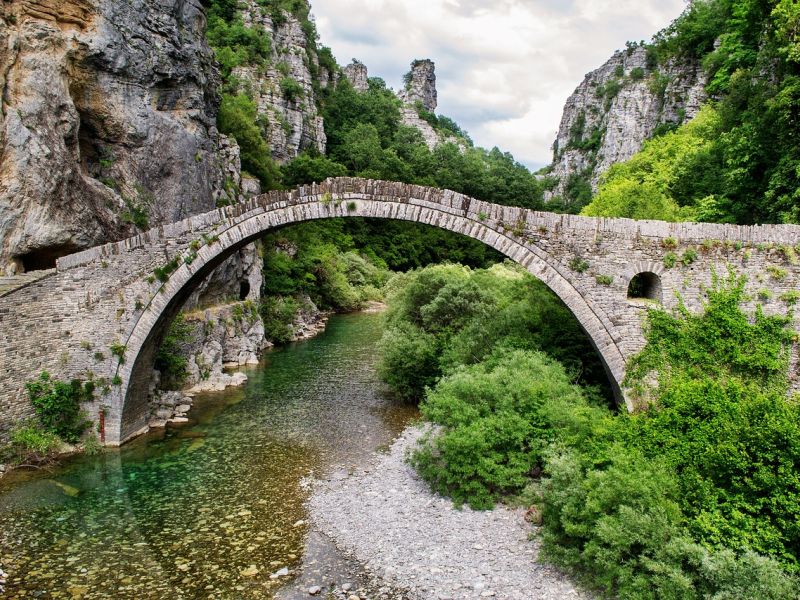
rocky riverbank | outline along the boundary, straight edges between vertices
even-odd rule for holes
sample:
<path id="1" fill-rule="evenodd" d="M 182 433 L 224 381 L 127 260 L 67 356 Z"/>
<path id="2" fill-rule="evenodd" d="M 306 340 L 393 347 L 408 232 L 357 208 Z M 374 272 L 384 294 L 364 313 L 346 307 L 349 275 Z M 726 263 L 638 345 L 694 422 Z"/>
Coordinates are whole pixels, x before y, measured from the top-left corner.
<path id="1" fill-rule="evenodd" d="M 250 365 L 258 364 L 264 351 L 274 345 L 266 335 L 264 324 L 254 301 L 247 300 L 216 305 L 183 313 L 183 321 L 189 330 L 179 352 L 186 358 L 186 372 L 183 390 L 171 391 L 160 389 L 161 377 L 159 372 L 155 370 L 149 394 L 149 403 L 151 408 L 150 427 L 162 427 L 167 423 L 179 423 L 187 421 L 186 415 L 192 406 L 194 396 L 201 393 L 221 391 L 229 387 L 242 386 L 247 380 L 247 375 L 237 369 Z M 324 331 L 331 313 L 319 310 L 309 297 L 305 296 L 300 298 L 301 309 L 296 314 L 290 326 L 292 331 L 291 342 L 309 339 Z"/>
<path id="2" fill-rule="evenodd" d="M 339 472 L 315 485 L 315 492 L 309 502 L 311 518 L 318 529 L 333 540 L 342 552 L 358 561 L 370 575 L 382 580 L 395 591 L 395 596 L 413 599 L 467 599 L 488 597 L 524 600 L 534 598 L 541 599 L 590 598 L 557 569 L 538 561 L 540 543 L 535 537 L 536 529 L 524 520 L 524 510 L 499 507 L 491 511 L 475 511 L 455 508 L 450 500 L 435 495 L 404 460 L 421 434 L 420 428 L 408 428 L 384 455 L 378 455 L 368 467 L 357 473 Z"/>

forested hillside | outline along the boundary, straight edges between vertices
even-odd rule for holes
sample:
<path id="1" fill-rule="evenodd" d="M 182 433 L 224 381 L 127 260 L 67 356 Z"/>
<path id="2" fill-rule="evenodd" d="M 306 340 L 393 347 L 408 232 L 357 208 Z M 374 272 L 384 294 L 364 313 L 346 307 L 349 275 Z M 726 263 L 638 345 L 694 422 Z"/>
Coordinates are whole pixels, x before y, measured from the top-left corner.
<path id="1" fill-rule="evenodd" d="M 790 0 L 695 0 L 684 13 L 647 45 L 648 56 L 657 64 L 673 61 L 699 61 L 706 73 L 708 101 L 696 118 L 645 143 L 643 150 L 628 161 L 611 167 L 603 179 L 597 194 L 583 211 L 586 215 L 741 223 L 797 223 L 800 219 L 798 188 L 800 184 L 800 122 L 797 115 L 800 104 L 800 5 Z"/>
<path id="2" fill-rule="evenodd" d="M 326 145 L 322 153 L 317 146 L 303 147 L 297 156 L 281 165 L 272 159 L 269 145 L 271 124 L 258 111 L 255 89 L 237 76 L 243 66 L 255 66 L 263 71 L 269 70 L 270 40 L 262 29 L 245 26 L 241 5 L 233 0 L 209 0 L 208 38 L 221 65 L 222 80 L 219 130 L 237 139 L 241 152 L 243 169 L 259 178 L 263 189 L 279 189 L 345 175 L 400 181 L 453 189 L 487 201 L 537 208 L 542 206 L 542 186 L 535 176 L 508 153 L 475 147 L 456 122 L 416 107 L 421 118 L 449 139 L 429 149 L 420 130 L 401 123 L 402 100 L 379 78 L 369 78 L 367 90 L 357 91 L 335 63 L 329 49 L 320 45 L 306 0 L 284 1 L 259 0 L 258 7 L 278 23 L 287 12 L 300 22 L 307 41 L 305 63 L 312 66 L 313 94 L 304 94 L 301 85 L 288 74 L 281 77 L 279 84 L 286 103 L 313 104 L 323 117 Z M 359 248 L 368 247 L 391 268 L 404 269 L 446 259 L 478 265 L 485 263 L 488 250 L 475 242 L 459 239 L 440 231 L 396 223 L 375 224 L 363 221 L 330 225 L 332 229 L 343 229 Z M 280 64 L 276 68 L 288 73 Z"/>

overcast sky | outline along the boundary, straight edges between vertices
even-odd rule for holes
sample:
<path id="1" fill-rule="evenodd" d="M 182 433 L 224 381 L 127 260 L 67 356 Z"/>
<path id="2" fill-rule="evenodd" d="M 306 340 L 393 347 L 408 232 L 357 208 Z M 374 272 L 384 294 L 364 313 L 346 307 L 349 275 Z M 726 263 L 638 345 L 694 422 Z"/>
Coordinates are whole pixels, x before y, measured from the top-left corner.
<path id="1" fill-rule="evenodd" d="M 339 63 L 345 66 L 354 56 L 366 64 L 371 76 L 382 77 L 393 89 L 398 89 L 412 59 L 431 58 L 436 64 L 439 106 L 437 112 L 454 118 L 467 131 L 478 145 L 511 151 L 517 159 L 535 169 L 548 163 L 564 103 L 586 73 L 600 66 L 615 50 L 624 48 L 626 40 L 648 39 L 681 13 L 685 0 L 372 0 L 311 0 L 322 44 L 330 46 Z"/>

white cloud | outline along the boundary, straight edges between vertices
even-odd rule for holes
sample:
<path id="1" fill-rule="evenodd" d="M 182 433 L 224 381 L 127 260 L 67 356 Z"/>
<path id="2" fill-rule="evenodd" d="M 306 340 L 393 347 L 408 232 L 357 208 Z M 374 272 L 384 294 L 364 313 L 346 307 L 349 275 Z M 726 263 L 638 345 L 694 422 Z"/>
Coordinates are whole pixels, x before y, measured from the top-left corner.
<path id="1" fill-rule="evenodd" d="M 565 100 L 587 72 L 599 66 L 628 40 L 648 39 L 677 16 L 685 6 L 685 0 L 497 0 L 490 2 L 465 0 L 311 0 L 322 44 L 330 46 L 341 65 L 356 57 L 367 65 L 371 76 L 381 76 L 396 90 L 412 59 L 429 58 L 436 62 L 440 114 L 449 115 L 462 125 L 479 145 L 511 151 L 519 160 L 535 168 L 547 164 Z"/>

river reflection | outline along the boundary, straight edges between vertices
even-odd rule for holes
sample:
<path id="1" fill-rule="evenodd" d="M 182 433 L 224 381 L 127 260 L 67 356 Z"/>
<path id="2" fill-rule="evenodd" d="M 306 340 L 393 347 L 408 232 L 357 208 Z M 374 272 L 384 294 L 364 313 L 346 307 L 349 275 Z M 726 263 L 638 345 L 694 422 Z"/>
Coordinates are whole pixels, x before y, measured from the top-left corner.
<path id="1" fill-rule="evenodd" d="M 304 477 L 361 465 L 374 450 L 389 443 L 417 413 L 381 392 L 375 375 L 376 343 L 381 333 L 381 315 L 359 313 L 333 317 L 324 335 L 268 354 L 265 364 L 248 372 L 249 380 L 243 388 L 197 398 L 189 425 L 142 437 L 118 451 L 110 451 L 98 457 L 77 457 L 49 473 L 14 473 L 0 484 L 0 568 L 8 572 L 7 598 L 270 598 L 289 578 L 271 576 L 285 567 L 294 572 L 302 562 L 307 525 L 304 504 L 308 492 L 302 484 Z"/>

